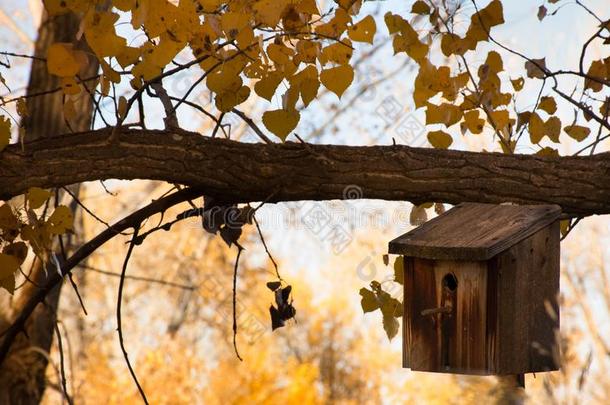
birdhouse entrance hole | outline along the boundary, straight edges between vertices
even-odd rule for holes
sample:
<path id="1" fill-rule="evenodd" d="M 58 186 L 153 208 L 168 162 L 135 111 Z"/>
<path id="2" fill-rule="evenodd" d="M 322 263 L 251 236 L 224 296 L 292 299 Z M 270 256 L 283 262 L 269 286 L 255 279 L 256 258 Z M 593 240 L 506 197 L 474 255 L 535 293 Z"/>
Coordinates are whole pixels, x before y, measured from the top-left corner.
<path id="1" fill-rule="evenodd" d="M 452 292 L 456 290 L 458 285 L 457 279 L 455 275 L 451 273 L 449 273 L 444 276 L 443 281 L 443 286 L 452 291 Z"/>

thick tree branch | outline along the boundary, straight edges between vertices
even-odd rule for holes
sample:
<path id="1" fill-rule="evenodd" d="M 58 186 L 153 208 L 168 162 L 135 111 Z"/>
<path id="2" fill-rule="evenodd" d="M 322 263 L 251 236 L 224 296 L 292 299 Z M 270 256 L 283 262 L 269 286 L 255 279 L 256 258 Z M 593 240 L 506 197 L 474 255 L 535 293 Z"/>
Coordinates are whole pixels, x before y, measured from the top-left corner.
<path id="1" fill-rule="evenodd" d="M 537 204 L 559 204 L 567 215 L 578 216 L 610 213 L 610 152 L 587 157 L 545 157 L 529 155 L 510 155 L 415 148 L 397 145 L 362 147 L 289 143 L 279 144 L 250 144 L 221 139 L 215 139 L 184 131 L 138 130 L 122 129 L 117 131 L 119 142 L 108 144 L 111 129 L 74 134 L 52 139 L 42 139 L 25 145 L 25 151 L 16 145 L 7 147 L 0 155 L 0 198 L 7 199 L 26 192 L 29 187 L 59 187 L 78 182 L 109 179 L 150 179 L 182 184 L 198 188 L 205 194 L 227 202 L 263 201 L 273 192 L 270 202 L 305 200 L 342 199 L 345 186 L 352 185 L 362 188 L 362 198 L 412 201 L 418 203 L 437 201 L 452 203 L 467 201 L 495 203 L 507 202 Z"/>

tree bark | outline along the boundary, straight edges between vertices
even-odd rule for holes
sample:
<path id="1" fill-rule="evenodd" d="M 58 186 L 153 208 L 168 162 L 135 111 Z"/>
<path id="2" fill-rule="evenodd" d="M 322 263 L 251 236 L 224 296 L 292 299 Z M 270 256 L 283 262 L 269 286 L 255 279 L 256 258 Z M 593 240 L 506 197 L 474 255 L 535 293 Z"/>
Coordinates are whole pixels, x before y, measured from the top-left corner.
<path id="1" fill-rule="evenodd" d="M 61 285 L 57 284 L 55 288 L 47 295 L 44 306 L 38 306 L 23 328 L 28 335 L 22 334 L 15 340 L 10 355 L 0 368 L 0 404 L 38 404 L 42 398 L 46 385 L 46 371 L 49 353 L 52 345 Z M 64 119 L 63 112 L 64 97 L 58 92 L 32 97 L 33 95 L 57 88 L 60 84 L 58 78 L 48 73 L 45 60 L 33 59 L 26 95 L 28 115 L 24 118 L 22 124 L 25 129 L 25 142 L 35 142 L 42 139 L 48 139 L 70 130 L 83 131 L 88 130 L 91 122 L 92 104 L 89 94 L 84 90 L 73 99 L 76 112 L 74 119 L 68 121 Z M 48 46 L 56 42 L 76 42 L 76 48 L 88 49 L 84 41 L 74 41 L 80 25 L 80 18 L 71 13 L 51 18 L 43 16 L 36 41 L 34 55 L 40 58 L 46 58 Z M 38 291 L 40 285 L 46 285 L 51 272 L 55 272 L 54 265 L 44 264 L 39 260 L 35 260 L 29 270 L 29 276 L 36 284 L 26 282 L 7 306 L 3 305 L 0 314 L 0 325 L 9 325 Z M 89 77 L 97 72 L 98 64 L 94 57 L 90 57 L 88 66 L 81 71 L 82 76 Z M 71 238 L 64 240 L 65 250 L 69 256 L 71 250 Z M 71 191 L 78 195 L 78 185 Z"/>
<path id="2" fill-rule="evenodd" d="M 187 185 L 201 189 L 205 194 L 227 202 L 318 200 L 354 198 L 457 203 L 465 201 L 495 203 L 558 204 L 568 216 L 581 216 L 610 213 L 610 152 L 587 157 L 548 157 L 412 148 L 404 146 L 379 146 L 361 147 L 291 143 L 279 144 L 249 144 L 220 139 L 215 139 L 184 131 L 138 130 L 118 129 L 118 141 L 108 140 L 112 128 L 39 140 L 25 145 L 25 150 L 14 144 L 0 154 L 0 198 L 7 199 L 25 192 L 30 187 L 58 187 L 74 183 L 104 179 L 152 179 Z"/>

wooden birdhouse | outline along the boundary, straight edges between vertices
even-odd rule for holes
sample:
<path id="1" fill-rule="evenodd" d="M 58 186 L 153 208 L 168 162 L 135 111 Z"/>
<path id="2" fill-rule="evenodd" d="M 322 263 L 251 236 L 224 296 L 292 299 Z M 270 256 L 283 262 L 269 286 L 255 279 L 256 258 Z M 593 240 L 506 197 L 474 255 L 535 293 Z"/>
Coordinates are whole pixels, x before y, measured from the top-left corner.
<path id="1" fill-rule="evenodd" d="M 525 206 L 464 203 L 459 205 L 389 243 L 389 253 L 404 255 L 403 367 L 419 371 L 488 375 L 519 374 L 555 370 L 559 368 L 558 342 L 559 318 L 558 300 L 559 288 L 560 253 L 559 207 L 552 205 Z"/>

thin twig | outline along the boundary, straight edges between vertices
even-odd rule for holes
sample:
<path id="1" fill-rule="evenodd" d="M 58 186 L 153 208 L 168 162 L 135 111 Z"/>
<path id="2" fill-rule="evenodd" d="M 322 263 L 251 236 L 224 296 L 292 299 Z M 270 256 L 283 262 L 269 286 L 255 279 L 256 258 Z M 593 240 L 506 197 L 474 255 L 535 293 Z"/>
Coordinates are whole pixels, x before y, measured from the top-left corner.
<path id="1" fill-rule="evenodd" d="M 231 112 L 232 112 L 240 117 L 264 142 L 268 144 L 272 144 L 273 143 L 264 133 L 254 122 L 254 121 L 241 111 L 234 108 L 233 108 Z"/>
<path id="2" fill-rule="evenodd" d="M 58 349 L 60 357 L 60 364 L 61 382 L 63 390 L 63 394 L 64 394 L 68 404 L 73 405 L 73 401 L 68 392 L 67 387 L 65 371 L 63 347 L 61 334 L 56 321 L 54 325 L 57 337 L 57 341 Z"/>
<path id="3" fill-rule="evenodd" d="M 244 361 L 243 360 L 238 351 L 236 339 L 237 335 L 237 327 L 236 304 L 236 296 L 237 280 L 237 276 L 239 261 L 243 247 L 236 242 L 234 242 L 238 249 L 238 251 L 235 263 L 233 275 L 233 285 L 232 298 L 233 320 L 233 344 L 235 353 L 237 357 L 240 361 Z"/>
<path id="4" fill-rule="evenodd" d="M 77 196 L 73 193 L 66 187 L 62 187 L 63 190 L 68 193 L 79 206 L 86 212 L 96 220 L 104 225 L 108 228 L 110 228 L 110 224 L 99 217 L 84 205 Z"/>
<path id="5" fill-rule="evenodd" d="M 117 318 L 117 328 L 120 346 L 130 373 L 145 404 L 149 403 L 133 369 L 128 357 L 128 354 L 125 348 L 122 331 L 121 310 L 122 298 L 125 276 L 129 260 L 135 245 L 135 239 L 136 239 L 140 228 L 140 224 L 138 224 L 133 227 L 134 230 L 132 238 L 127 251 L 123 265 L 118 289 L 117 308 L 116 312 Z"/>
<path id="6" fill-rule="evenodd" d="M 218 130 L 222 125 L 222 120 L 225 114 L 223 111 L 219 116 L 216 122 L 216 125 L 211 135 L 211 139 L 215 137 Z"/>
<path id="7" fill-rule="evenodd" d="M 130 279 L 130 280 L 146 282 L 172 287 L 188 290 L 196 290 L 199 286 L 191 285 L 181 284 L 163 280 L 147 277 L 139 276 L 125 275 L 124 279 Z M 121 277 L 120 273 L 113 272 L 96 268 L 88 265 L 80 264 L 76 267 L 84 268 L 83 269 L 104 275 L 114 277 Z"/>
<path id="8" fill-rule="evenodd" d="M 151 234 L 159 230 L 169 231 L 174 224 L 180 221 L 190 218 L 200 216 L 203 214 L 203 209 L 194 207 L 196 208 L 189 209 L 177 215 L 175 219 L 171 221 L 167 222 L 162 225 L 160 224 L 139 235 L 136 241 L 136 245 L 140 245 L 144 240 L 147 237 Z"/>
<path id="9" fill-rule="evenodd" d="M 82 297 L 79 292 L 78 287 L 73 278 L 71 272 L 68 276 L 69 280 L 78 299 L 80 305 L 86 317 L 88 313 L 84 304 Z"/>
<path id="10" fill-rule="evenodd" d="M 261 229 L 255 215 L 252 216 L 253 220 L 255 224 L 262 243 L 266 252 L 274 267 L 278 280 L 282 281 L 283 280 L 280 274 L 279 273 L 278 266 L 276 262 L 270 252 L 267 245 Z"/>

